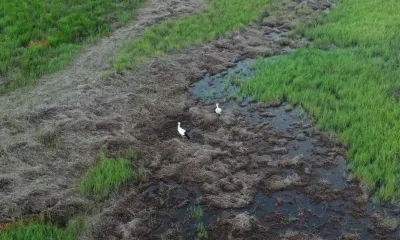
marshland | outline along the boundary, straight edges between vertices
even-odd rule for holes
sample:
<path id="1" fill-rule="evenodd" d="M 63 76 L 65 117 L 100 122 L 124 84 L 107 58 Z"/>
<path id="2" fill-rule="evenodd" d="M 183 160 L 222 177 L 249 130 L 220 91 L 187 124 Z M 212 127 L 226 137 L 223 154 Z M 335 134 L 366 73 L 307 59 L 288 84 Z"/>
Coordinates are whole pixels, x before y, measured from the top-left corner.
<path id="1" fill-rule="evenodd" d="M 399 91 L 400 37 L 400 4 L 396 1 L 348 0 L 177 0 L 27 1 L 19 2 L 12 0 L 0 6 L 0 164 L 0 239 L 352 239 L 399 239 L 399 196 L 400 128 Z M 183 140 L 177 129 L 178 121 L 191 138 Z M 216 102 L 222 108 L 221 114 L 215 114 Z"/>

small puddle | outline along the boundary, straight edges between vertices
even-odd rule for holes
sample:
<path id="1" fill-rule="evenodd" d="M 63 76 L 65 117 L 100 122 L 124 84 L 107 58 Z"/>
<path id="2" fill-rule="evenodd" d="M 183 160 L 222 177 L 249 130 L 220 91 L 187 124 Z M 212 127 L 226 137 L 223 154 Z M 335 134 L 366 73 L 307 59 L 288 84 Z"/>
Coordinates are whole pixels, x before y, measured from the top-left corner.
<path id="1" fill-rule="evenodd" d="M 245 211 L 257 218 L 261 225 L 267 226 L 277 232 L 282 233 L 288 230 L 293 230 L 305 233 L 316 233 L 320 236 L 330 239 L 337 239 L 345 233 L 358 233 L 362 239 L 373 239 L 378 236 L 371 230 L 372 220 L 370 215 L 377 211 L 384 212 L 397 217 L 400 213 L 394 206 L 384 206 L 376 205 L 370 202 L 356 208 L 367 214 L 354 214 L 355 206 L 351 201 L 344 199 L 319 203 L 313 203 L 308 196 L 293 189 L 287 189 L 270 194 L 258 191 L 252 204 L 245 208 L 235 209 L 207 209 L 201 208 L 202 214 L 196 218 L 192 216 L 193 209 L 198 208 L 197 199 L 203 195 L 198 185 L 184 184 L 170 181 L 164 184 L 171 192 L 166 195 L 165 190 L 161 191 L 163 184 L 153 185 L 144 192 L 151 201 L 159 201 L 160 213 L 157 220 L 159 224 L 152 232 L 153 236 L 159 236 L 175 228 L 185 235 L 185 239 L 195 239 L 197 227 L 200 222 L 206 227 L 216 223 L 220 216 L 226 213 L 240 213 Z M 238 96 L 240 83 L 254 74 L 252 64 L 255 60 L 246 60 L 238 63 L 236 67 L 215 76 L 206 76 L 189 89 L 190 95 L 204 105 L 214 105 L 217 101 L 224 110 L 231 110 L 245 118 L 249 124 L 258 124 L 267 122 L 277 132 L 294 136 L 287 144 L 288 151 L 287 155 L 292 157 L 302 154 L 306 160 L 316 162 L 329 156 L 322 140 L 317 136 L 313 136 L 310 118 L 285 104 L 278 107 L 267 107 L 253 103 L 247 98 L 242 99 Z M 333 158 L 332 166 L 313 168 L 311 174 L 312 182 L 324 182 L 332 189 L 339 191 L 349 191 L 350 185 L 346 178 L 348 174 L 346 160 L 343 156 L 337 155 Z M 389 236 L 400 236 L 399 228 Z M 223 237 L 219 239 L 227 239 Z"/>

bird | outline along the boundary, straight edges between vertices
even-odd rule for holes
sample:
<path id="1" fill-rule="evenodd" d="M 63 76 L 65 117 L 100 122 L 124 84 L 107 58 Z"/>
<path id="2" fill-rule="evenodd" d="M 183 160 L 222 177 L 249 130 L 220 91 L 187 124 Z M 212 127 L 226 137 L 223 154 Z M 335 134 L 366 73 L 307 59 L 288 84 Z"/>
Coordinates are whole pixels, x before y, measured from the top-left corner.
<path id="1" fill-rule="evenodd" d="M 218 103 L 216 103 L 216 107 L 215 111 L 218 115 L 221 114 L 222 110 L 221 107 L 220 109 Z"/>
<path id="2" fill-rule="evenodd" d="M 189 140 L 190 138 L 187 133 L 186 130 L 180 127 L 180 122 L 178 122 L 178 131 L 181 136 L 182 136 L 182 140 L 184 141 L 184 137 L 187 137 Z"/>

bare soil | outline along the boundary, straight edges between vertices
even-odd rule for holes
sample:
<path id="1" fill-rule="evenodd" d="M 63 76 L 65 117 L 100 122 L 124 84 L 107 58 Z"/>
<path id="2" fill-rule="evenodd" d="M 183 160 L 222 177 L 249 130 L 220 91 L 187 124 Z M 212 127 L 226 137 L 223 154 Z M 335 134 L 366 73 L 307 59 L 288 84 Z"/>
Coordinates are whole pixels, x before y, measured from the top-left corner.
<path id="1" fill-rule="evenodd" d="M 142 163 L 149 172 L 149 181 L 146 185 L 125 187 L 126 196 L 115 194 L 106 202 L 96 203 L 100 211 L 93 218 L 93 229 L 81 239 L 160 239 L 159 234 L 165 234 L 168 239 L 194 239 L 189 230 L 194 224 L 193 220 L 187 220 L 190 227 L 185 227 L 186 209 L 199 203 L 205 206 L 204 220 L 210 239 L 318 239 L 342 236 L 347 239 L 396 238 L 397 225 L 392 216 L 399 214 L 394 206 L 376 207 L 369 203 L 367 191 L 356 180 L 343 178 L 346 169 L 345 160 L 346 150 L 340 144 L 312 128 L 310 123 L 297 118 L 296 111 L 289 112 L 278 102 L 275 109 L 253 103 L 244 104 L 245 111 L 222 104 L 223 114 L 218 118 L 214 112 L 214 107 L 196 99 L 187 92 L 188 88 L 206 76 L 225 72 L 244 59 L 282 54 L 306 45 L 307 41 L 291 34 L 298 21 L 307 19 L 332 6 L 326 0 L 278 1 L 265 17 L 249 27 L 233 33 L 230 37 L 216 40 L 202 46 L 193 46 L 181 52 L 153 59 L 136 71 L 123 74 L 101 75 L 102 71 L 109 69 L 108 60 L 116 55 L 117 48 L 124 42 L 140 35 L 145 27 L 163 20 L 199 11 L 203 5 L 202 1 L 169 0 L 165 1 L 152 0 L 139 13 L 136 22 L 90 48 L 75 60 L 70 67 L 56 75 L 46 77 L 36 88 L 21 90 L 1 98 L 0 107 L 3 120 L 0 130 L 1 141 L 0 210 L 4 219 L 35 214 L 48 210 L 55 216 L 71 217 L 82 212 L 90 201 L 77 193 L 74 185 L 87 167 L 96 162 L 101 150 L 112 157 L 129 148 L 139 149 Z M 192 138 L 182 142 L 176 128 L 179 120 Z M 256 113 L 258 120 L 251 122 L 248 118 Z M 171 223 L 181 223 L 180 229 L 174 227 Z"/>

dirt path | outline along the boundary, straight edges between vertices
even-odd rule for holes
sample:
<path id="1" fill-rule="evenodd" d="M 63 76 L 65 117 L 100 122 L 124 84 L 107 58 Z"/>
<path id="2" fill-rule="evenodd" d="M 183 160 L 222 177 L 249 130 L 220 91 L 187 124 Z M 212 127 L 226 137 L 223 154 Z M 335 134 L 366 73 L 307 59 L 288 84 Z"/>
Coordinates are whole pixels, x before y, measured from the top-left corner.
<path id="1" fill-rule="evenodd" d="M 109 61 L 115 58 L 121 45 L 141 35 L 146 27 L 168 19 L 178 18 L 199 11 L 204 4 L 203 0 L 148 0 L 145 7 L 137 10 L 136 20 L 127 26 L 116 30 L 112 35 L 85 49 L 83 53 L 76 57 L 70 65 L 56 74 L 44 77 L 35 88 L 23 89 L 14 92 L 0 98 L 0 110 L 3 120 L 0 126 L 0 142 L 2 149 L 0 159 L 1 168 L 0 173 L 0 211 L 6 215 L 16 216 L 37 213 L 55 204 L 61 199 L 65 189 L 71 188 L 72 180 L 80 175 L 80 170 L 86 167 L 96 159 L 98 153 L 94 153 L 93 144 L 101 145 L 101 142 L 114 135 L 106 130 L 102 132 L 93 131 L 100 128 L 107 129 L 107 121 L 114 117 L 112 111 L 103 111 L 97 107 L 98 115 L 106 117 L 91 117 L 92 112 L 97 105 L 102 103 L 96 97 L 104 97 L 101 89 L 93 86 L 103 84 L 101 73 L 110 68 Z"/>
<path id="2" fill-rule="evenodd" d="M 130 41 L 141 35 L 148 26 L 158 23 L 168 19 L 175 19 L 199 11 L 204 4 L 203 0 L 190 0 L 186 1 L 178 0 L 169 0 L 165 1 L 153 0 L 147 0 L 145 7 L 136 10 L 136 20 L 132 23 L 125 27 L 118 29 L 110 36 L 100 40 L 95 45 L 88 47 L 72 61 L 72 63 L 65 69 L 55 74 L 44 77 L 35 89 L 30 89 L 18 91 L 9 95 L 0 97 L 3 104 L 0 105 L 2 111 L 24 104 L 28 99 L 30 103 L 29 107 L 33 107 L 42 104 L 47 103 L 50 99 L 46 102 L 46 97 L 51 98 L 69 93 L 73 89 L 82 84 L 94 84 L 98 82 L 101 73 L 110 68 L 109 62 L 115 59 L 118 53 L 119 48 L 125 43 Z M 26 111 L 26 109 L 21 109 L 21 111 Z"/>

